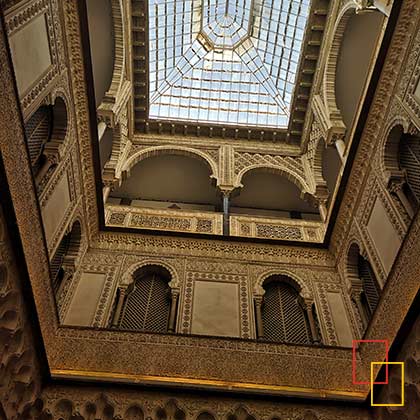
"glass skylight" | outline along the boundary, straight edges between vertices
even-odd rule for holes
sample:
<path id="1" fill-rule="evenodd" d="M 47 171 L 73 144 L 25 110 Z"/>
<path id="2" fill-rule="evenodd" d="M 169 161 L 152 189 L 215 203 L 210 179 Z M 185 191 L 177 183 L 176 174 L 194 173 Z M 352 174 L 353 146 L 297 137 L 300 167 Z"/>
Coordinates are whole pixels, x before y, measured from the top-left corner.
<path id="1" fill-rule="evenodd" d="M 149 51 L 150 93 L 149 118 L 156 119 L 222 124 L 284 128 L 288 126 L 292 97 L 304 34 L 310 6 L 310 0 L 149 0 Z"/>

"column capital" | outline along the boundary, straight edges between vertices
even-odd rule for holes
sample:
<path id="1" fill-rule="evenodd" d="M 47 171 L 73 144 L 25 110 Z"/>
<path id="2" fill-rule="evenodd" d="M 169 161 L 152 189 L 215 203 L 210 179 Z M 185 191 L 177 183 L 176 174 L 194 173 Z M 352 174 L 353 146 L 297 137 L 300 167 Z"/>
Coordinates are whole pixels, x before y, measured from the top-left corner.
<path id="1" fill-rule="evenodd" d="M 171 297 L 172 299 L 177 298 L 178 298 L 180 294 L 180 290 L 177 288 L 171 288 L 170 293 L 171 293 Z"/>
<path id="2" fill-rule="evenodd" d="M 363 288 L 362 284 L 358 285 L 352 285 L 350 291 L 350 295 L 354 300 L 360 299 L 361 293 L 363 292 Z"/>
<path id="3" fill-rule="evenodd" d="M 369 11 L 376 10 L 376 8 L 374 4 L 374 0 L 355 0 L 356 6 L 356 13 L 361 13 Z"/>
<path id="4" fill-rule="evenodd" d="M 388 189 L 391 193 L 395 193 L 396 195 L 400 190 L 401 192 L 405 183 L 405 178 L 403 177 L 393 177 L 389 180 L 388 185 Z"/>
<path id="5" fill-rule="evenodd" d="M 302 304 L 307 311 L 312 310 L 312 305 L 314 304 L 314 300 L 311 298 L 302 298 Z"/>
<path id="6" fill-rule="evenodd" d="M 254 301 L 256 305 L 261 306 L 263 301 L 263 296 L 261 295 L 256 295 L 258 296 L 254 296 Z"/>

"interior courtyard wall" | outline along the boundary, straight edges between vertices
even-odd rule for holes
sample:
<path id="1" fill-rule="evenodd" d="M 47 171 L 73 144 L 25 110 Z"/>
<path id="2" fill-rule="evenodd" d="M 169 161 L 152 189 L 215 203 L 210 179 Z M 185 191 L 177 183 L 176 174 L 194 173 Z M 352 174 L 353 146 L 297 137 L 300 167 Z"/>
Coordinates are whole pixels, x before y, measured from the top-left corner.
<path id="1" fill-rule="evenodd" d="M 198 288 L 204 286 L 211 287 L 217 297 L 226 286 L 235 289 L 236 302 L 231 302 L 241 314 L 237 319 L 236 335 L 245 338 L 256 338 L 254 311 L 254 298 L 261 295 L 263 281 L 271 275 L 288 275 L 302 285 L 302 298 L 315 303 L 321 326 L 321 332 L 324 344 L 350 346 L 357 327 L 352 313 L 350 300 L 342 285 L 327 251 L 306 249 L 300 250 L 296 248 L 289 251 L 284 247 L 251 244 L 247 245 L 222 245 L 223 251 L 212 253 L 209 241 L 175 239 L 172 250 L 156 247 L 148 252 L 142 249 L 141 242 L 151 244 L 147 237 L 138 237 L 131 243 L 130 236 L 119 237 L 114 235 L 102 234 L 99 242 L 103 248 L 107 248 L 113 243 L 107 240 L 111 236 L 118 240 L 128 240 L 131 245 L 112 245 L 112 250 L 91 248 L 80 264 L 80 270 L 74 277 L 70 288 L 60 310 L 65 323 L 71 324 L 67 315 L 69 311 L 95 306 L 97 309 L 94 318 L 87 316 L 82 323 L 87 326 L 110 327 L 117 288 L 126 287 L 132 280 L 133 266 L 160 265 L 170 268 L 174 285 L 180 294 L 177 316 L 177 332 L 186 334 L 197 333 L 213 335 L 211 329 L 214 322 L 209 314 L 217 308 L 201 307 Z M 94 274 L 98 277 L 106 276 L 99 300 L 97 293 L 80 298 L 79 291 L 89 288 L 87 282 Z M 223 310 L 217 315 L 221 318 L 219 328 L 223 328 L 223 324 L 230 325 L 228 308 L 224 319 Z M 228 331 L 222 331 L 220 335 L 229 335 Z M 232 258 L 233 251 L 237 254 L 237 258 Z M 266 257 L 271 254 L 270 261 Z"/>
<path id="2" fill-rule="evenodd" d="M 413 32 L 406 52 L 401 58 L 401 69 L 393 83 L 393 95 L 383 119 L 378 136 L 371 152 L 372 157 L 369 161 L 368 171 L 362 188 L 356 200 L 357 204 L 351 220 L 344 246 L 337 252 L 339 272 L 351 293 L 351 280 L 346 269 L 348 261 L 348 250 L 352 243 L 357 243 L 363 254 L 371 264 L 381 287 L 384 287 L 387 278 L 392 268 L 393 263 L 403 241 L 410 223 L 410 217 L 398 199 L 392 186 L 390 175 L 384 162 L 388 159 L 386 145 L 392 129 L 398 125 L 403 127 L 404 132 L 413 134 L 418 133 L 420 126 L 420 101 L 414 99 L 415 89 L 419 82 L 420 68 L 420 33 L 418 29 L 419 19 L 418 13 L 414 15 L 411 24 L 418 28 Z M 402 186 L 403 178 L 399 183 L 398 187 Z"/>

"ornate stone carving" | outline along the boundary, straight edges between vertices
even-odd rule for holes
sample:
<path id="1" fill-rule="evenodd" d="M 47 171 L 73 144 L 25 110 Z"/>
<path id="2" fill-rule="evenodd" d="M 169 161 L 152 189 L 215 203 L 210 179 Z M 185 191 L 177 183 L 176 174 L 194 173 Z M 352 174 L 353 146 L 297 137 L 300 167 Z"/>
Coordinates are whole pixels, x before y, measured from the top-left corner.
<path id="1" fill-rule="evenodd" d="M 234 185 L 237 187 L 241 186 L 241 180 L 245 173 L 253 169 L 260 168 L 275 171 L 283 175 L 292 182 L 300 189 L 302 193 L 306 192 L 310 193 L 314 192 L 307 180 L 300 157 L 281 156 L 260 154 L 258 153 L 245 153 L 235 152 L 234 156 L 235 166 L 235 180 Z"/>
<path id="2" fill-rule="evenodd" d="M 242 236 L 258 238 L 308 242 L 322 242 L 324 234 L 325 228 L 321 222 L 289 219 L 280 219 L 257 217 L 232 215 L 230 218 L 230 234 L 233 236 Z"/>
<path id="3" fill-rule="evenodd" d="M 342 245 L 352 222 L 354 212 L 359 203 L 359 199 L 370 165 L 369 157 L 373 156 L 378 145 L 377 138 L 381 136 L 387 116 L 387 111 L 394 94 L 396 85 L 398 85 L 395 75 L 400 73 L 404 62 L 408 58 L 413 35 L 414 29 L 418 16 L 420 5 L 415 0 L 408 0 L 403 2 L 398 23 L 377 89 L 362 136 L 347 186 L 346 193 L 343 198 L 338 216 L 338 221 L 335 225 L 331 240 L 331 248 L 333 252 L 339 254 L 343 249 Z M 400 53 L 407 50 L 406 55 Z"/>
<path id="4" fill-rule="evenodd" d="M 64 58 L 62 44 L 62 30 L 60 22 L 54 17 L 57 15 L 58 7 L 56 0 L 30 0 L 32 1 L 23 2 L 19 8 L 9 10 L 5 17 L 7 34 L 10 36 L 21 28 L 32 19 L 43 14 L 46 20 L 48 35 L 50 44 L 51 64 L 48 69 L 43 75 L 29 91 L 25 93 L 21 100 L 24 116 L 28 116 L 34 111 L 45 96 L 51 90 L 59 75 L 64 67 Z"/>
<path id="5" fill-rule="evenodd" d="M 35 347 L 24 299 L 22 293 L 22 276 L 18 269 L 18 266 L 8 234 L 2 209 L 0 208 L 0 342 L 0 404 L 9 420 L 19 419 L 24 409 L 29 405 L 33 403 L 40 393 L 41 387 L 41 375 Z"/>
<path id="6" fill-rule="evenodd" d="M 217 213 L 184 211 L 185 210 L 176 211 L 172 209 L 165 210 L 159 209 L 150 209 L 132 206 L 116 206 L 106 205 L 106 221 L 109 226 L 123 226 L 133 228 L 152 229 L 183 232 L 193 232 L 209 234 L 222 234 L 222 214 Z"/>
<path id="7" fill-rule="evenodd" d="M 302 402 L 276 402 L 260 399 L 247 399 L 245 403 L 243 399 L 230 396 L 213 395 L 210 399 L 192 394 L 185 393 L 144 391 L 119 389 L 86 387 L 82 390 L 76 387 L 56 386 L 51 386 L 45 389 L 41 398 L 33 409 L 26 412 L 22 420 L 37 420 L 47 416 L 52 420 L 56 420 L 60 418 L 69 419 L 76 416 L 81 420 L 89 420 L 93 418 L 100 420 L 119 419 L 129 420 L 156 419 L 164 409 L 167 418 L 175 418 L 191 420 L 200 419 L 199 414 L 208 413 L 213 416 L 215 420 L 243 420 L 259 419 L 263 420 L 280 419 L 307 420 L 370 420 L 370 415 L 367 409 L 342 406 L 337 407 L 319 404 L 315 405 Z"/>

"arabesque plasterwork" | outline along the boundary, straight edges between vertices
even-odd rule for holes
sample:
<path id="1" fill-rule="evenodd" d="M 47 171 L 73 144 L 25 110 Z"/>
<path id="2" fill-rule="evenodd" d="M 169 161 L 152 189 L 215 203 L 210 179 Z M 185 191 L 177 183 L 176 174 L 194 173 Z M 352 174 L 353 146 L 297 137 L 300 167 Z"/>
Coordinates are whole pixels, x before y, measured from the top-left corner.
<path id="1" fill-rule="evenodd" d="M 0 146 L 6 174 L 11 175 L 19 168 L 19 179 L 10 176 L 10 190 L 22 239 L 22 247 L 38 312 L 39 323 L 53 377 L 93 378 L 98 371 L 115 379 L 119 374 L 134 375 L 131 379 L 140 382 L 159 376 L 188 386 L 188 379 L 210 378 L 238 384 L 251 382 L 284 395 L 290 395 L 289 387 L 297 387 L 303 396 L 312 393 L 319 398 L 336 398 L 335 391 L 343 398 L 363 400 L 369 389 L 350 385 L 351 360 L 351 349 L 335 347 L 339 343 L 326 294 L 330 291 L 341 293 L 354 336 L 361 336 L 360 322 L 351 303 L 351 280 L 346 273 L 348 249 L 352 242 L 357 241 L 385 287 L 378 309 L 366 332 L 366 338 L 395 337 L 418 288 L 419 220 L 417 215 L 409 229 L 407 220 L 389 193 L 376 157 L 382 156 L 390 123 L 398 117 L 418 127 L 419 109 L 413 94 L 418 82 L 418 49 L 411 49 L 414 31 L 418 29 L 420 5 L 414 0 L 404 0 L 399 21 L 357 153 L 334 227 L 329 249 L 195 238 L 124 232 L 100 231 L 97 206 L 78 14 L 75 0 L 58 5 L 51 0 L 54 10 L 63 8 L 65 18 L 64 39 L 69 51 L 69 69 L 62 68 L 61 86 L 75 112 L 60 164 L 41 192 L 40 201 L 42 208 L 62 175 L 67 173 L 75 200 L 73 209 L 63 220 L 58 233 L 49 247 L 50 255 L 63 235 L 76 219 L 82 221 L 83 251 L 76 271 L 60 306 L 60 318 L 64 318 L 72 297 L 83 272 L 105 272 L 106 279 L 92 325 L 98 329 L 60 327 L 49 276 L 48 251 L 44 244 L 37 194 L 33 186 L 25 149 L 25 141 L 9 67 L 0 76 L 0 85 L 4 94 L 1 105 L 10 104 L 7 129 L 0 124 Z M 242 338 L 254 337 L 252 295 L 255 287 L 261 287 L 264 276 L 289 272 L 299 279 L 305 295 L 315 301 L 325 347 L 300 346 L 218 338 L 190 336 L 189 314 L 185 312 L 191 280 L 207 274 L 214 282 L 226 275 L 244 288 L 248 316 L 242 318 Z M 160 335 L 111 331 L 98 328 L 107 327 L 116 289 L 141 264 L 166 264 L 178 274 L 177 287 L 181 288 L 183 313 L 179 314 L 177 329 L 187 335 Z M 325 127 L 319 127 L 309 142 L 307 154 L 303 159 L 293 147 L 269 145 L 263 152 L 250 141 L 247 146 L 238 141 L 232 148 L 214 137 L 202 148 L 197 142 L 190 147 L 186 136 L 182 148 L 189 148 L 204 155 L 223 189 L 236 188 L 243 174 L 259 164 L 287 173 L 302 184 L 302 191 L 325 198 L 323 180 L 319 176 L 319 143 L 326 135 Z M 112 391 L 105 397 L 90 389 L 82 396 L 78 390 L 53 387 L 44 390 L 42 411 L 49 410 L 55 418 L 77 414 L 88 417 L 87 404 L 95 405 L 98 418 L 102 418 L 104 407 L 112 406 L 121 417 L 136 402 L 149 417 L 156 408 L 165 406 L 167 398 Z M 150 135 L 146 142 L 135 137 L 133 147 L 128 139 L 131 132 L 131 99 L 125 90 L 128 72 L 123 74 L 115 73 L 110 96 L 120 107 L 112 111 L 115 135 L 120 138 L 113 153 L 111 182 L 121 174 L 130 158 L 149 148 L 151 153 L 163 145 L 169 150 L 176 149 L 170 141 L 157 145 L 157 135 Z M 385 273 L 365 227 L 376 199 L 380 199 L 400 239 L 406 238 L 390 274 Z M 325 419 L 361 419 L 369 416 L 363 409 L 349 413 L 343 408 L 298 408 L 253 402 L 246 408 L 248 413 L 267 420 L 276 415 Z M 237 409 L 235 403 L 227 400 L 218 404 L 214 398 L 209 409 L 220 420 Z M 179 407 L 188 407 L 188 417 L 193 419 L 205 404 L 196 398 L 180 398 Z M 26 107 L 44 100 L 54 89 L 36 87 Z M 362 345 L 357 356 L 366 366 L 379 355 Z M 339 17 L 356 3 L 352 1 L 334 2 L 334 13 Z M 202 360 L 200 366 L 183 363 L 180 370 L 173 360 Z M 3 37 L 0 39 L 0 60 L 8 63 Z M 114 20 L 118 18 L 118 4 L 127 7 L 126 3 L 114 0 L 113 5 Z M 126 62 L 124 50 L 117 49 L 118 62 Z M 336 22 L 331 22 L 325 33 L 333 35 Z M 270 366 L 272 371 L 259 372 L 255 366 Z M 119 31 L 130 33 L 119 20 Z M 317 74 L 314 82 L 322 83 L 323 75 Z M 126 101 L 119 102 L 119 92 L 124 92 Z M 320 122 L 311 118 L 310 128 Z M 315 366 L 318 375 L 310 373 Z"/>

